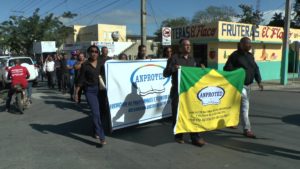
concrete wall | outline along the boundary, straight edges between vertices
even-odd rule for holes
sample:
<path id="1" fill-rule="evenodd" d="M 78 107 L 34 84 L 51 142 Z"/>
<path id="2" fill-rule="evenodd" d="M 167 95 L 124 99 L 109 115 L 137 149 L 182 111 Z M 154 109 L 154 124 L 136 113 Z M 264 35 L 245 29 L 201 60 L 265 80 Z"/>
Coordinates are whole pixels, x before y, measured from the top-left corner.
<path id="1" fill-rule="evenodd" d="M 93 41 L 99 41 L 98 26 L 99 25 L 91 25 L 93 26 L 88 26 L 80 28 L 79 31 L 76 41 L 76 42 Z"/>

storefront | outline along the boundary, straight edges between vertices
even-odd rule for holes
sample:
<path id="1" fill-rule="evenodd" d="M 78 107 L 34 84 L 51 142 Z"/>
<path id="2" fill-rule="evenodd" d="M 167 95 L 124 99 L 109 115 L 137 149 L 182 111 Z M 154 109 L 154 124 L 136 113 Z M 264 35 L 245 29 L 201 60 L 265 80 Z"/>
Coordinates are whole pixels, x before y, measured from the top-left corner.
<path id="1" fill-rule="evenodd" d="M 172 43 L 177 44 L 180 39 L 185 37 L 190 39 L 192 46 L 192 52 L 195 59 L 197 60 L 202 59 L 208 67 L 222 70 L 230 54 L 237 49 L 237 44 L 242 37 L 249 37 L 252 41 L 253 52 L 261 73 L 263 80 L 271 80 L 280 79 L 280 74 L 282 55 L 283 28 L 264 26 L 254 26 L 250 24 L 246 24 L 220 21 L 218 23 L 207 25 L 192 25 L 181 27 L 172 28 Z M 290 39 L 291 43 L 298 40 L 300 37 L 300 30 L 296 29 L 290 29 Z"/>

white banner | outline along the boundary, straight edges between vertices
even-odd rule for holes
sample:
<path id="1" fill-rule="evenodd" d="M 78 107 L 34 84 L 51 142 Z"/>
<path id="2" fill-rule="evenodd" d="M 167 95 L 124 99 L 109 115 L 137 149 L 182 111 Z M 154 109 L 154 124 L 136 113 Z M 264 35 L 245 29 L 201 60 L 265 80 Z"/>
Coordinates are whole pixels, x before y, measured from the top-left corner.
<path id="1" fill-rule="evenodd" d="M 119 61 L 113 60 L 107 61 L 105 65 L 106 73 L 106 78 L 107 92 L 109 101 L 112 127 L 112 130 L 114 130 L 130 126 L 144 123 L 160 119 L 171 116 L 171 102 L 169 96 L 171 85 L 171 78 L 163 78 L 163 71 L 166 65 L 166 59 L 156 59 L 154 60 L 126 61 Z"/>

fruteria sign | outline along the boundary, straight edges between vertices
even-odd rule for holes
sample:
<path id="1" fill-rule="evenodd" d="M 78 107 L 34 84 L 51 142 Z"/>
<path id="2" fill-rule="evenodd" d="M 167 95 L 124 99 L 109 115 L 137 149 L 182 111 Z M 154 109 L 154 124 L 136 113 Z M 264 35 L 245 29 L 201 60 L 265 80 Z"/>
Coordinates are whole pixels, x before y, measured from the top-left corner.
<path id="1" fill-rule="evenodd" d="M 250 24 L 237 23 L 231 22 L 224 22 L 220 21 L 218 26 L 219 28 L 218 35 L 219 39 L 228 40 L 240 40 L 240 38 L 245 37 L 251 37 L 249 38 L 255 37 L 256 42 L 257 41 L 277 42 L 281 43 L 283 39 L 284 33 L 284 32 L 283 28 L 279 27 L 264 26 L 258 25 L 258 26 Z M 294 41 L 300 38 L 300 30 L 296 29 L 290 29 L 289 35 L 290 41 Z"/>
<path id="2" fill-rule="evenodd" d="M 130 61 L 121 61 L 111 60 L 106 62 L 105 66 L 107 91 L 110 109 L 112 130 L 114 130 L 130 126 L 144 123 L 160 119 L 171 116 L 171 107 L 169 95 L 171 84 L 171 78 L 163 78 L 163 71 L 166 65 L 166 59 L 154 59 L 152 60 Z"/>

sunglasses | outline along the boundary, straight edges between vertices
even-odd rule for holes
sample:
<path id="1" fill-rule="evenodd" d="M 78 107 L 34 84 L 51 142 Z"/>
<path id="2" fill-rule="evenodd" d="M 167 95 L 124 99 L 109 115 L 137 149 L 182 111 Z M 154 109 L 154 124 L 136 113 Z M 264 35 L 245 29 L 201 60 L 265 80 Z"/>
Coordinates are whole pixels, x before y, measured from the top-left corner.
<path id="1" fill-rule="evenodd" d="M 96 50 L 91 50 L 90 53 L 100 53 Z"/>

